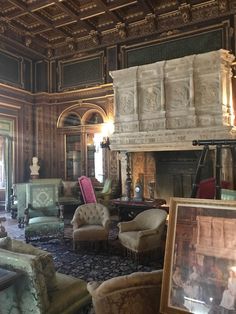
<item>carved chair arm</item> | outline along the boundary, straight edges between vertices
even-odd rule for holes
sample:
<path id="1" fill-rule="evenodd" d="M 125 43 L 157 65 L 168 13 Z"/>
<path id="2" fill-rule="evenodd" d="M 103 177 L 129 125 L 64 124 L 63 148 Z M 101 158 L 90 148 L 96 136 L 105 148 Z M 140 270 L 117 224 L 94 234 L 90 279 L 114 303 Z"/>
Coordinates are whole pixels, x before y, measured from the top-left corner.
<path id="1" fill-rule="evenodd" d="M 24 214 L 24 218 L 23 225 L 28 225 L 29 223 L 30 215 L 30 211 L 32 208 L 31 204 L 28 204 L 28 207 L 25 209 Z"/>
<path id="2" fill-rule="evenodd" d="M 58 202 L 57 201 L 56 205 L 58 209 L 58 216 L 62 221 L 64 218 L 64 205 L 62 205 Z"/>

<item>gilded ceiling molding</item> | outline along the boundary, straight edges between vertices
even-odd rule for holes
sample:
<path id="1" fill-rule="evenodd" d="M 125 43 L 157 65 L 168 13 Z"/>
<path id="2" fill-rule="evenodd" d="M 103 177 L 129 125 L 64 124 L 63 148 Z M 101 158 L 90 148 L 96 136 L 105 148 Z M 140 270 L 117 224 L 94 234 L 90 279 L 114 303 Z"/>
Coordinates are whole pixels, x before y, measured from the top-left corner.
<path id="1" fill-rule="evenodd" d="M 27 47 L 31 47 L 30 46 L 32 43 L 32 38 L 30 33 L 27 33 L 24 38 L 24 42 Z"/>
<path id="2" fill-rule="evenodd" d="M 50 60 L 54 55 L 54 50 L 50 47 L 48 47 L 46 51 L 47 56 Z"/>
<path id="3" fill-rule="evenodd" d="M 5 24 L 2 22 L 0 22 L 0 34 L 4 34 L 7 28 Z"/>
<path id="4" fill-rule="evenodd" d="M 89 34 L 91 39 L 92 39 L 92 41 L 95 45 L 99 45 L 100 43 L 100 37 L 98 31 L 91 30 Z"/>
<path id="5" fill-rule="evenodd" d="M 118 42 L 124 44 L 131 40 L 133 40 L 150 37 L 154 35 L 166 34 L 173 29 L 180 29 L 184 25 L 202 23 L 221 17 L 228 14 L 228 18 L 236 13 L 236 0 L 201 0 L 197 1 L 193 0 L 176 1 L 172 0 L 160 1 L 134 1 L 130 0 L 124 1 L 103 1 L 103 5 L 100 0 L 83 1 L 83 5 L 78 5 L 76 0 L 64 1 L 59 0 L 45 4 L 38 0 L 28 4 L 23 4 L 18 8 L 17 1 L 5 0 L 2 7 L 0 21 L 0 34 L 3 40 L 11 45 L 16 44 L 17 48 L 23 49 L 28 53 L 29 57 L 42 57 L 58 59 L 65 57 L 69 57 L 73 54 L 91 51 L 105 45 L 112 45 Z M 138 6 L 133 4 L 138 2 Z"/>
<path id="6" fill-rule="evenodd" d="M 127 36 L 127 32 L 125 23 L 123 23 L 119 22 L 118 24 L 117 22 L 116 29 L 120 38 L 121 39 L 125 39 Z"/>
<path id="7" fill-rule="evenodd" d="M 190 23 L 191 21 L 191 6 L 189 4 L 183 3 L 185 4 L 181 4 L 179 7 L 179 10 L 181 14 L 183 22 L 186 23 Z"/>
<path id="8" fill-rule="evenodd" d="M 151 13 L 150 13 L 146 15 L 145 19 L 146 25 L 147 23 L 148 30 L 149 32 L 153 32 L 157 30 L 158 24 L 157 18 L 155 14 Z"/>
<path id="9" fill-rule="evenodd" d="M 228 0 L 218 0 L 218 4 L 219 10 L 220 13 L 224 13 L 228 11 L 229 7 L 229 3 Z"/>

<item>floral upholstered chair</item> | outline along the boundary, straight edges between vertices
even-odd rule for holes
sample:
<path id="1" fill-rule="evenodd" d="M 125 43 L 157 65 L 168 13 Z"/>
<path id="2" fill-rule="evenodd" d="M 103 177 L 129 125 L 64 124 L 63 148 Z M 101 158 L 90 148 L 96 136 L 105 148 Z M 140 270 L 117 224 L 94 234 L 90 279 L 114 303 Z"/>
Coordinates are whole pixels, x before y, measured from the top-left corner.
<path id="1" fill-rule="evenodd" d="M 87 283 L 80 279 L 67 275 L 62 274 L 55 271 L 52 255 L 29 244 L 6 237 L 0 240 L 0 267 L 6 269 L 15 271 L 21 274 L 19 280 L 9 287 L 0 293 L 0 312 L 6 314 L 10 313 L 19 314 L 23 313 L 28 314 L 85 314 L 90 306 L 91 298 L 86 288 Z"/>
<path id="2" fill-rule="evenodd" d="M 104 205 L 97 203 L 91 203 L 87 204 L 84 204 L 78 207 L 75 212 L 71 223 L 73 226 L 73 246 L 75 250 L 78 243 L 81 242 L 88 241 L 93 243 L 99 241 L 107 241 L 109 232 L 110 222 L 110 215 L 108 209 Z"/>
<path id="3" fill-rule="evenodd" d="M 92 296 L 92 300 L 95 311 L 96 314 L 158 314 L 159 312 L 162 277 L 162 270 L 158 270 L 151 272 L 137 272 L 127 275 L 112 278 L 101 283 L 95 282 L 88 282 L 87 288 Z"/>
<path id="4" fill-rule="evenodd" d="M 30 239 L 37 238 L 47 238 L 52 237 L 59 238 L 63 238 L 64 232 L 64 223 L 62 213 L 60 213 L 60 207 L 58 201 L 58 189 L 57 185 L 53 184 L 41 184 L 31 183 L 26 185 L 26 201 L 27 207 L 25 211 L 25 237 L 27 243 Z"/>

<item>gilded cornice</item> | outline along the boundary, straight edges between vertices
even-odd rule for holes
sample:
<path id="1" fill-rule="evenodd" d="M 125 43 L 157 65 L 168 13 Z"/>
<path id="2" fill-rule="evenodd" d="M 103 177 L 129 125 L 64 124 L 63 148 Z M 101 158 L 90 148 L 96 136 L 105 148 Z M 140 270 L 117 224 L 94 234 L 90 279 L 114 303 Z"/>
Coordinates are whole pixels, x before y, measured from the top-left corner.
<path id="1" fill-rule="evenodd" d="M 79 100 L 84 101 L 89 101 L 110 98 L 108 97 L 113 97 L 113 86 L 111 83 L 89 88 L 73 90 L 74 91 L 69 91 L 57 93 L 37 93 L 33 94 L 33 93 L 0 83 L 0 101 L 5 104 L 10 103 L 17 105 L 22 104 L 22 103 L 31 105 L 48 104 L 48 105 L 53 104 L 61 104 L 78 102 Z"/>
<path id="2" fill-rule="evenodd" d="M 46 104 L 50 105 L 61 104 L 70 104 L 77 103 L 80 101 L 93 101 L 108 98 L 113 96 L 113 85 L 111 84 L 106 84 L 95 87 L 87 88 L 83 89 L 64 92 L 56 93 L 39 93 L 34 95 L 35 103 L 35 105 Z"/>
<path id="3" fill-rule="evenodd" d="M 0 83 L 0 96 L 1 102 L 6 103 L 14 103 L 17 105 L 24 103 L 25 104 L 32 105 L 34 97 L 35 96 L 31 93 L 27 91 L 11 86 Z"/>

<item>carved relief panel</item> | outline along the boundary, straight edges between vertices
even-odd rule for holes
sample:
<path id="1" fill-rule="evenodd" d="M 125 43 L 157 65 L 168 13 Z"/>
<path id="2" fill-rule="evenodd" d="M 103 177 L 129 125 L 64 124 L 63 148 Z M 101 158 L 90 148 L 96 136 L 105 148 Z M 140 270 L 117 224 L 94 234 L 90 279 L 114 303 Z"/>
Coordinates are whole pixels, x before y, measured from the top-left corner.
<path id="1" fill-rule="evenodd" d="M 115 132 L 113 138 L 112 149 L 123 149 L 128 147 L 133 150 L 134 145 L 144 145 L 153 149 L 154 142 L 160 151 L 160 142 L 163 147 L 173 143 L 176 148 L 176 140 L 183 148 L 183 140 L 188 145 L 193 137 L 209 137 L 209 131 L 203 134 L 202 127 L 218 127 L 218 134 L 211 135 L 216 138 L 224 136 L 223 132 L 228 134 L 228 126 L 233 126 L 233 121 L 231 75 L 231 66 L 234 56 L 224 49 L 216 51 L 174 59 L 112 72 L 115 90 Z"/>
<path id="2" fill-rule="evenodd" d="M 115 116 L 115 132 L 133 132 L 139 130 L 138 115 L 138 111 L 137 102 L 138 104 L 137 95 L 137 71 L 138 67 L 133 67 L 133 68 L 122 70 L 109 72 L 113 79 L 114 94 L 115 102 L 115 108 L 114 112 Z"/>

